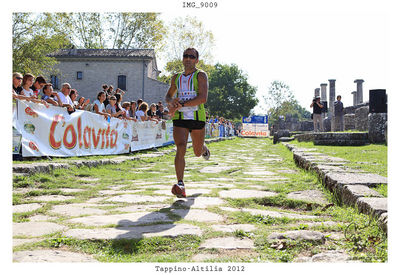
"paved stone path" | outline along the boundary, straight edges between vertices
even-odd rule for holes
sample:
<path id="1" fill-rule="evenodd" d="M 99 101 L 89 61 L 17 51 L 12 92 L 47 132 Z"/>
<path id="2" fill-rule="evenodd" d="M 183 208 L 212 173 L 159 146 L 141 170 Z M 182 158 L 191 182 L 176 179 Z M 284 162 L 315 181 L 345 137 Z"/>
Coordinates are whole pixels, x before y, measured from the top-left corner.
<path id="1" fill-rule="evenodd" d="M 14 215 L 25 215 L 13 223 L 14 262 L 88 262 L 97 261 L 97 256 L 85 254 L 67 246 L 62 250 L 42 246 L 43 241 L 64 238 L 79 240 L 109 240 L 150 238 L 158 236 L 164 237 L 197 236 L 202 240 L 188 261 L 208 261 L 217 259 L 221 261 L 281 261 L 279 257 L 270 259 L 272 252 L 281 253 L 287 246 L 286 242 L 311 243 L 316 246 L 312 252 L 309 246 L 290 255 L 290 262 L 328 262 L 353 261 L 348 253 L 336 245 L 336 241 L 344 239 L 343 229 L 346 222 L 332 221 L 328 213 L 314 213 L 313 208 L 321 208 L 331 203 L 322 188 L 311 175 L 306 176 L 293 164 L 288 165 L 275 147 L 260 139 L 235 139 L 228 148 L 221 143 L 210 146 L 212 154 L 208 162 L 196 157 L 188 149 L 186 184 L 188 198 L 178 200 L 169 191 L 175 180 L 173 161 L 169 158 L 158 160 L 162 164 L 152 163 L 129 169 L 140 174 L 147 174 L 145 179 L 129 180 L 120 179 L 101 183 L 108 179 L 96 175 L 96 168 L 92 168 L 89 176 L 82 178 L 82 183 L 69 187 L 55 185 L 48 190 L 60 193 L 30 196 L 29 187 L 14 188 L 21 202 L 13 206 Z M 88 191 L 93 192 L 94 196 L 79 196 Z M 154 171 L 154 165 L 161 165 L 159 170 Z M 117 164 L 108 169 L 119 169 Z M 41 189 L 39 183 L 35 192 Z"/>

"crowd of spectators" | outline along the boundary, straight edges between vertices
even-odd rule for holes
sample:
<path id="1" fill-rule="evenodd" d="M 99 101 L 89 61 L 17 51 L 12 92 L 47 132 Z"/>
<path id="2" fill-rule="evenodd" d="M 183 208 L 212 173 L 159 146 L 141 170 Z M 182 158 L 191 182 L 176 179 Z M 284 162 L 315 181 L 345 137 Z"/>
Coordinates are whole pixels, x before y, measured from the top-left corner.
<path id="1" fill-rule="evenodd" d="M 122 101 L 126 92 L 119 88 L 115 89 L 112 85 L 102 84 L 102 90 L 97 94 L 97 98 L 91 103 L 89 98 L 81 97 L 76 89 L 73 89 L 69 83 L 62 83 L 60 92 L 55 92 L 51 83 L 47 83 L 43 76 L 34 77 L 33 75 L 28 73 L 23 76 L 19 73 L 13 73 L 13 99 L 25 100 L 46 105 L 47 106 L 51 105 L 66 108 L 70 114 L 78 110 L 84 110 L 93 112 L 101 115 L 108 120 L 112 117 L 128 120 L 139 121 L 153 121 L 158 122 L 164 119 L 170 119 L 167 109 L 163 105 L 161 101 L 149 105 L 141 99 L 134 101 Z"/>
<path id="2" fill-rule="evenodd" d="M 138 121 L 154 121 L 157 123 L 162 120 L 166 120 L 171 119 L 168 109 L 163 106 L 162 102 L 148 104 L 141 99 L 137 99 L 137 101 L 124 101 L 125 91 L 118 88 L 115 91 L 112 85 L 103 84 L 101 91 L 97 94 L 97 98 L 91 103 L 90 99 L 79 95 L 78 89 L 73 89 L 69 83 L 63 83 L 59 92 L 54 91 L 51 83 L 47 83 L 43 76 L 34 77 L 33 75 L 28 73 L 23 76 L 19 73 L 13 73 L 13 98 L 16 99 L 30 101 L 48 106 L 51 105 L 66 108 L 70 114 L 78 110 L 90 111 L 99 114 L 109 121 L 111 117 L 120 119 Z M 219 132 L 219 136 L 229 134 L 229 130 L 234 128 L 232 122 L 222 117 L 215 116 L 210 116 L 206 112 L 206 119 L 210 126 L 210 136 L 214 131 Z"/>

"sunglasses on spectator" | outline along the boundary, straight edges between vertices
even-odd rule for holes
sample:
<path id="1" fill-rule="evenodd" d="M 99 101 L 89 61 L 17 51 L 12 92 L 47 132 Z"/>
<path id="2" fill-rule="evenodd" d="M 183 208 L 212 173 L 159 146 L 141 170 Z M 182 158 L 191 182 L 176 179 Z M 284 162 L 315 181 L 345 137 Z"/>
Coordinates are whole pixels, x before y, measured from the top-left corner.
<path id="1" fill-rule="evenodd" d="M 20 80 L 24 79 L 21 77 L 16 77 L 16 79 Z"/>
<path id="2" fill-rule="evenodd" d="M 184 58 L 196 59 L 196 56 L 187 54 L 184 54 L 183 57 Z"/>

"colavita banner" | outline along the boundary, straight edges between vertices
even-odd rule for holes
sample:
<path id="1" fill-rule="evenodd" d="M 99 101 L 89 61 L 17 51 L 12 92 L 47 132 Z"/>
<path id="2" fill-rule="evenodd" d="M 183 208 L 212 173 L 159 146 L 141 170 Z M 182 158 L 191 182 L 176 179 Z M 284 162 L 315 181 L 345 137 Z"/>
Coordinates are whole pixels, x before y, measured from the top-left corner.
<path id="1" fill-rule="evenodd" d="M 65 108 L 43 105 L 25 101 L 17 101 L 17 119 L 15 123 L 16 130 L 22 135 L 21 145 L 22 147 L 22 154 L 24 157 L 37 156 L 74 156 L 97 155 L 129 153 L 133 121 L 126 121 L 114 118 L 107 120 L 102 116 L 97 114 L 85 111 L 77 110 L 70 115 Z"/>
<path id="2" fill-rule="evenodd" d="M 243 117 L 242 120 L 242 128 L 240 132 L 240 136 L 247 137 L 265 137 L 269 136 L 268 123 L 268 116 L 253 116 L 251 117 Z"/>
<path id="3" fill-rule="evenodd" d="M 65 156 L 76 156 L 99 155 L 121 154 L 130 152 L 173 144 L 173 124 L 171 120 L 156 122 L 152 121 L 136 122 L 129 120 L 123 120 L 115 118 L 107 119 L 100 115 L 91 112 L 79 110 L 69 114 L 65 108 L 44 105 L 26 101 L 17 100 L 13 117 L 13 153 L 19 154 L 19 148 L 22 147 L 22 157 L 54 156 L 60 157 Z M 216 136 L 217 132 L 212 132 L 212 136 Z M 188 140 L 190 143 L 191 139 L 189 134 Z M 210 128 L 218 126 L 206 126 Z"/>

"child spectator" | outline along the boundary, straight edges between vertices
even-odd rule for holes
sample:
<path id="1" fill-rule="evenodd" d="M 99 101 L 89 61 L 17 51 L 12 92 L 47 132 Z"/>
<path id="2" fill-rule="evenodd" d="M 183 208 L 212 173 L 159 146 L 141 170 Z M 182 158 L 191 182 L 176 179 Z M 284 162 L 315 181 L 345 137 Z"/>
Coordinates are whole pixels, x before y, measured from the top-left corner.
<path id="1" fill-rule="evenodd" d="M 38 76 L 35 80 L 33 84 L 30 88 L 33 92 L 36 97 L 37 99 L 39 94 L 39 93 L 42 88 L 43 88 L 46 83 L 47 85 L 45 78 L 42 76 Z"/>
<path id="2" fill-rule="evenodd" d="M 78 93 L 76 89 L 71 89 L 70 93 L 69 94 L 70 97 L 72 102 L 73 102 L 74 107 L 76 108 L 77 104 L 78 106 L 78 101 L 76 100 L 78 95 Z"/>
<path id="3" fill-rule="evenodd" d="M 102 115 L 107 119 L 112 116 L 108 113 L 107 113 L 103 103 L 106 97 L 106 93 L 102 91 L 98 93 L 97 98 L 94 102 L 93 105 L 93 112 L 97 113 L 98 114 Z"/>
<path id="4" fill-rule="evenodd" d="M 35 98 L 34 95 L 33 91 L 30 87 L 33 85 L 33 81 L 34 77 L 32 74 L 28 73 L 23 76 L 22 85 L 21 95 L 27 96 L 28 97 Z"/>
<path id="5" fill-rule="evenodd" d="M 136 109 L 137 106 L 135 101 L 131 101 L 130 105 L 129 116 L 135 119 L 137 118 L 136 115 L 136 111 L 137 107 Z"/>
<path id="6" fill-rule="evenodd" d="M 106 109 L 107 113 L 111 115 L 111 117 L 116 117 L 120 116 L 123 112 L 121 109 L 118 113 L 116 110 L 116 102 L 117 100 L 115 96 L 111 96 L 110 98 L 109 105 L 107 105 Z"/>
<path id="7" fill-rule="evenodd" d="M 58 94 L 55 92 L 53 92 L 53 88 L 51 83 L 46 83 L 48 84 L 45 84 L 42 90 L 43 92 L 43 96 L 42 94 L 41 99 L 55 106 L 59 106 L 58 101 Z"/>
<path id="8" fill-rule="evenodd" d="M 90 99 L 86 99 L 85 101 L 85 97 L 80 97 L 78 100 L 78 106 L 77 104 L 76 109 L 85 110 L 89 111 L 90 110 L 89 105 L 90 105 L 89 102 L 90 104 Z"/>
<path id="9" fill-rule="evenodd" d="M 136 118 L 130 117 L 129 113 L 131 108 L 131 106 L 130 102 L 126 102 L 128 101 L 122 103 L 122 107 L 124 112 L 123 117 L 128 120 L 132 120 L 137 121 Z"/>

